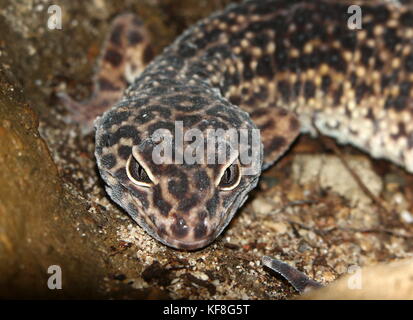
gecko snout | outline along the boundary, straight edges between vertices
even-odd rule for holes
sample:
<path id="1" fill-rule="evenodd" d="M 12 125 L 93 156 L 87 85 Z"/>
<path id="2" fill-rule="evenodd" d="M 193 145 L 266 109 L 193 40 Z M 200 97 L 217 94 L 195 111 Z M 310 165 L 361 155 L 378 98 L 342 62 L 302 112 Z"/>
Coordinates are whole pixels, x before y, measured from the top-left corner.
<path id="1" fill-rule="evenodd" d="M 171 215 L 173 219 L 169 227 L 169 232 L 165 235 L 163 240 L 169 245 L 178 249 L 193 250 L 199 249 L 206 246 L 215 239 L 216 229 L 208 217 L 207 212 L 203 210 L 197 213 L 193 212 L 189 213 L 189 212 L 174 213 Z"/>

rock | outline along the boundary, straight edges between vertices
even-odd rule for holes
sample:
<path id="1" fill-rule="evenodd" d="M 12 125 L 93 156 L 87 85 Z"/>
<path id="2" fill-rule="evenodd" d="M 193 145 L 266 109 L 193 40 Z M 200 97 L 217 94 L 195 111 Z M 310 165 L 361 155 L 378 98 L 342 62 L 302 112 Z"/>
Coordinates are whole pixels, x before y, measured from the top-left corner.
<path id="1" fill-rule="evenodd" d="M 295 157 L 293 165 L 293 179 L 302 185 L 311 185 L 318 184 L 323 189 L 330 189 L 349 200 L 354 205 L 359 203 L 370 204 L 372 201 L 361 189 L 349 172 L 342 163 L 336 156 L 328 155 L 299 155 Z M 346 159 L 349 165 L 373 194 L 378 196 L 383 188 L 383 183 L 380 177 L 375 173 L 371 167 L 370 162 L 367 158 L 359 156 L 347 156 Z"/>
<path id="2" fill-rule="evenodd" d="M 413 299 L 413 259 L 405 259 L 400 261 L 384 264 L 380 264 L 359 269 L 352 270 L 352 273 L 342 277 L 324 288 L 312 291 L 301 296 L 300 299 L 312 299 L 316 300 L 321 299 L 323 300 L 328 299 L 334 300 L 339 299 L 351 299 L 355 300 L 366 299 Z"/>
<path id="3" fill-rule="evenodd" d="M 272 211 L 275 210 L 275 206 L 273 202 L 269 201 L 268 199 L 262 198 L 261 197 L 256 199 L 252 202 L 252 207 L 255 213 L 256 212 L 257 214 L 264 215 L 268 214 Z"/>
<path id="4" fill-rule="evenodd" d="M 29 106 L 18 101 L 24 100 L 16 87 L 0 77 L 0 245 L 0 298 L 19 298 L 64 297 L 92 295 L 99 296 L 98 292 L 91 292 L 90 289 L 96 286 L 102 273 L 103 262 L 101 254 L 95 254 L 96 248 L 90 243 L 85 243 L 75 226 L 82 225 L 82 221 L 77 219 L 77 215 L 89 215 L 83 208 L 64 192 L 56 167 L 53 162 L 45 142 L 41 139 L 37 130 L 38 122 L 37 117 Z M 58 265 L 62 272 L 64 290 L 50 290 L 47 285 L 48 268 L 53 265 Z"/>

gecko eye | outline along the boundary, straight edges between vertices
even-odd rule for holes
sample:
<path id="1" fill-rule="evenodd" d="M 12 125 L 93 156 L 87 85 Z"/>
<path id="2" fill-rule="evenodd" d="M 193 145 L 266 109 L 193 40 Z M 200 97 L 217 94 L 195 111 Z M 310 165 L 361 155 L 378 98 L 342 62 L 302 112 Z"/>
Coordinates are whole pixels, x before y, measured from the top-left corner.
<path id="1" fill-rule="evenodd" d="M 128 178 L 135 184 L 140 186 L 149 187 L 152 185 L 152 182 L 142 165 L 140 165 L 138 161 L 132 156 L 131 155 L 126 164 L 126 170 Z"/>
<path id="2" fill-rule="evenodd" d="M 234 162 L 227 168 L 226 169 L 220 179 L 220 181 L 218 185 L 221 189 L 226 191 L 234 189 L 239 183 L 241 178 L 239 165 L 238 162 Z"/>

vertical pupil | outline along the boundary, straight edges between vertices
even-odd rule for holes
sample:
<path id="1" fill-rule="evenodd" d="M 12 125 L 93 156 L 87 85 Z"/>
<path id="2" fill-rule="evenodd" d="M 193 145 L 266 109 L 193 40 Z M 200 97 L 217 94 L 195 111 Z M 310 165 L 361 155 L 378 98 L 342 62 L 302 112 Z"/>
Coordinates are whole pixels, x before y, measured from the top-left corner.
<path id="1" fill-rule="evenodd" d="M 239 172 L 239 166 L 235 163 L 234 163 L 228 167 L 223 174 L 219 183 L 219 186 L 223 188 L 228 188 L 233 186 L 233 184 L 237 182 L 240 177 Z"/>
<path id="2" fill-rule="evenodd" d="M 137 167 L 137 172 L 139 177 L 142 178 L 142 173 L 143 175 L 142 168 L 139 164 Z"/>
<path id="3" fill-rule="evenodd" d="M 132 160 L 130 163 L 130 171 L 132 176 L 137 180 L 144 182 L 150 182 L 150 180 L 145 170 L 144 169 L 136 160 L 132 159 Z"/>
<path id="4" fill-rule="evenodd" d="M 142 179 L 142 168 L 137 162 L 136 164 L 136 173 L 139 178 Z"/>
<path id="5" fill-rule="evenodd" d="M 230 183 L 229 182 L 231 181 L 232 172 L 231 168 L 232 170 L 232 164 L 226 171 L 226 182 Z"/>

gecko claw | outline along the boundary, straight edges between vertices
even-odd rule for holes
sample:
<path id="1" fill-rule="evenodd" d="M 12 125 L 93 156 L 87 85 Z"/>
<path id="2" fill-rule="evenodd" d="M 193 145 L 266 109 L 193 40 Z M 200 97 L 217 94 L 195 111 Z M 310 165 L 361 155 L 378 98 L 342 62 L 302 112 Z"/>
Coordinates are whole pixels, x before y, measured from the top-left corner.
<path id="1" fill-rule="evenodd" d="M 320 288 L 324 286 L 320 283 L 311 279 L 301 272 L 289 265 L 279 260 L 272 258 L 268 256 L 263 256 L 262 261 L 263 265 L 278 273 L 286 279 L 299 293 L 303 293 L 310 290 Z"/>

